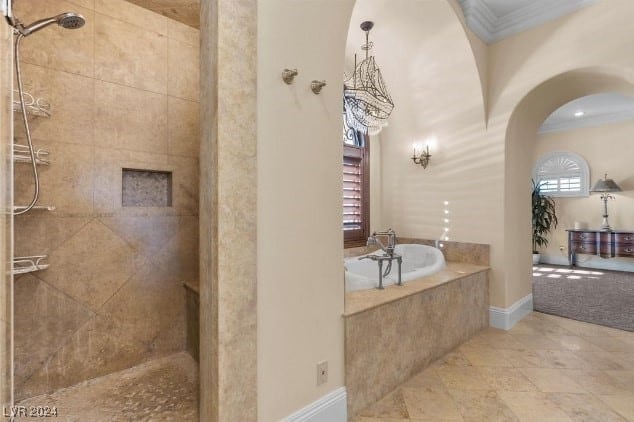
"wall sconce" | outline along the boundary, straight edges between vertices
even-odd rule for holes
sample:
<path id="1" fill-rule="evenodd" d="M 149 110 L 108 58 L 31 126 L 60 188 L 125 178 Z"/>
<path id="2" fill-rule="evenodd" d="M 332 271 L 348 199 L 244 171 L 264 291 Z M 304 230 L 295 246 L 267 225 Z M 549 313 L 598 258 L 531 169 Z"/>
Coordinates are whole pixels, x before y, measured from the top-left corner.
<path id="1" fill-rule="evenodd" d="M 425 150 L 418 154 L 417 153 L 417 145 L 414 145 L 414 150 L 413 155 L 411 158 L 415 164 L 417 164 L 421 165 L 424 169 L 428 166 L 431 156 L 429 152 L 429 145 L 427 144 Z"/>

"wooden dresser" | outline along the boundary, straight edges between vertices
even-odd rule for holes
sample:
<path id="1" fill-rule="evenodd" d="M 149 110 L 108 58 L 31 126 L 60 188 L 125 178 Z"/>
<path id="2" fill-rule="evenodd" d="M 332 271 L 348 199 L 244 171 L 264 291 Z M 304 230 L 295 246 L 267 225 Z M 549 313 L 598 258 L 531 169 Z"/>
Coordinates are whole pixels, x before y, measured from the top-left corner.
<path id="1" fill-rule="evenodd" d="M 588 254 L 601 256 L 602 258 L 625 257 L 630 257 L 634 258 L 634 231 L 618 230 L 607 231 L 595 229 L 568 229 L 568 258 L 570 267 L 576 265 L 576 254 Z"/>

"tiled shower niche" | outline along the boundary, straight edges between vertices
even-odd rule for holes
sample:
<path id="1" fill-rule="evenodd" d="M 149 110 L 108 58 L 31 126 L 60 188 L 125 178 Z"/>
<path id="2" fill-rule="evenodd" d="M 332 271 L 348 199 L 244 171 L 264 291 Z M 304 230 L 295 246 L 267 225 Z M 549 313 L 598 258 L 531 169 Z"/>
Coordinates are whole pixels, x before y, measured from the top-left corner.
<path id="1" fill-rule="evenodd" d="M 172 172 L 131 169 L 124 168 L 122 171 L 122 207 L 172 207 Z"/>

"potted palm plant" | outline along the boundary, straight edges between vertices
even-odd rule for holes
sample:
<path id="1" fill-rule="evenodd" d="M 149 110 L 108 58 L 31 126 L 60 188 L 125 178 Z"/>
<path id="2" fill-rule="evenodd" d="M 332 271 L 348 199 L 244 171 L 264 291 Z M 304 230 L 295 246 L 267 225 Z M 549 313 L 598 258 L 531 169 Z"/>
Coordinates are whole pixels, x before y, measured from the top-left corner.
<path id="1" fill-rule="evenodd" d="M 537 183 L 532 179 L 532 242 L 533 264 L 539 264 L 540 257 L 539 248 L 548 246 L 548 240 L 547 235 L 551 230 L 557 226 L 558 222 L 556 214 L 555 202 L 553 198 L 543 194 L 541 190 L 543 186 L 543 182 Z"/>

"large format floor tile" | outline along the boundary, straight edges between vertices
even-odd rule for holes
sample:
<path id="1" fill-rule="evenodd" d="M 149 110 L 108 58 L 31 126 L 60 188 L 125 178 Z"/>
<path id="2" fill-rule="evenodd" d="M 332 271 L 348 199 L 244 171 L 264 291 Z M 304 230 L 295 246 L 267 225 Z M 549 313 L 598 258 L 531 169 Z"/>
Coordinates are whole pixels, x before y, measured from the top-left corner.
<path id="1" fill-rule="evenodd" d="M 510 331 L 486 329 L 409 380 L 387 396 L 363 411 L 353 421 L 358 422 L 474 421 L 634 421 L 634 333 L 534 312 L 521 321 Z"/>

